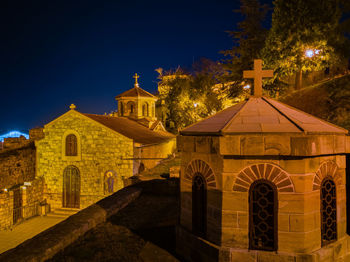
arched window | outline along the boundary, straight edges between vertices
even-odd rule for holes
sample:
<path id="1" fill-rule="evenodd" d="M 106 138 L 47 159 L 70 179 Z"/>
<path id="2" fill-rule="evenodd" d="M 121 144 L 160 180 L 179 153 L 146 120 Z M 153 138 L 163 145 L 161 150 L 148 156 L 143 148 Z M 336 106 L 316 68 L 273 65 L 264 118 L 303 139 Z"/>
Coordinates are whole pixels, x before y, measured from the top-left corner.
<path id="1" fill-rule="evenodd" d="M 196 173 L 193 178 L 192 191 L 192 230 L 194 234 L 202 238 L 206 238 L 207 220 L 207 188 L 205 178 L 200 173 Z"/>
<path id="2" fill-rule="evenodd" d="M 134 114 L 135 112 L 135 106 L 134 102 L 130 101 L 127 103 L 127 107 L 129 114 Z"/>
<path id="3" fill-rule="evenodd" d="M 255 250 L 277 251 L 277 190 L 274 184 L 267 180 L 262 179 L 252 183 L 249 190 L 249 248 Z"/>
<path id="4" fill-rule="evenodd" d="M 336 217 L 337 219 L 336 204 L 336 186 L 331 177 L 326 177 L 321 184 L 321 188 L 320 192 L 321 196 L 321 236 L 322 246 L 337 240 L 337 222 Z"/>
<path id="5" fill-rule="evenodd" d="M 145 116 L 149 116 L 149 108 L 148 103 L 144 103 L 142 107 L 142 115 Z"/>
<path id="6" fill-rule="evenodd" d="M 120 102 L 120 115 L 123 116 L 124 114 L 124 106 L 123 102 Z"/>
<path id="7" fill-rule="evenodd" d="M 77 147 L 77 138 L 74 134 L 70 134 L 66 136 L 66 156 L 77 156 L 78 152 Z"/>
<path id="8" fill-rule="evenodd" d="M 80 204 L 80 177 L 79 170 L 77 167 L 73 166 L 68 166 L 64 169 L 63 176 L 63 207 L 72 208 L 79 208 Z"/>

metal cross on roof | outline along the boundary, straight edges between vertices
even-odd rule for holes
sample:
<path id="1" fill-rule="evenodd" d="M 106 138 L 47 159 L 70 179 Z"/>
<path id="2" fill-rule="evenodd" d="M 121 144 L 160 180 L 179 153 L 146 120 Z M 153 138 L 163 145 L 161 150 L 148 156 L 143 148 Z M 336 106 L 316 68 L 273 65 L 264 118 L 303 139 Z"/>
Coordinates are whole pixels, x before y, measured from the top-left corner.
<path id="1" fill-rule="evenodd" d="M 273 70 L 262 70 L 262 60 L 260 59 L 255 59 L 254 62 L 254 70 L 250 70 L 246 71 L 243 72 L 243 78 L 254 78 L 254 82 L 253 95 L 257 97 L 261 97 L 262 95 L 262 78 L 267 77 L 273 77 Z"/>
<path id="2" fill-rule="evenodd" d="M 140 77 L 136 72 L 135 75 L 133 77 L 135 80 L 135 84 L 133 85 L 138 87 L 139 86 L 138 82 L 138 78 Z"/>

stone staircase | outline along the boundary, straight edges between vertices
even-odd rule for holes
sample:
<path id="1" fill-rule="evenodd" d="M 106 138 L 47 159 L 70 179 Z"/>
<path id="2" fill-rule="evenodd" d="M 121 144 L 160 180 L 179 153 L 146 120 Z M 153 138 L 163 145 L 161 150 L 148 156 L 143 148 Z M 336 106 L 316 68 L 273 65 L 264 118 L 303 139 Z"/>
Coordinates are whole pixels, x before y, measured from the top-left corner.
<path id="1" fill-rule="evenodd" d="M 56 209 L 51 212 L 47 214 L 47 217 L 60 218 L 66 218 L 75 214 L 80 211 L 80 209 L 68 208 L 58 208 L 60 209 Z"/>

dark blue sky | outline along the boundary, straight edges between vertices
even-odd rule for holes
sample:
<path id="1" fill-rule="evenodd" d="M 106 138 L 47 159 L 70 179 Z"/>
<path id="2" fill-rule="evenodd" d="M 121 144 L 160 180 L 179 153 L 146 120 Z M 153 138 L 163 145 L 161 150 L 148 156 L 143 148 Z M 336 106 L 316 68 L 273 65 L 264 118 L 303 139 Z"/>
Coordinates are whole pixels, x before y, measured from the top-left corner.
<path id="1" fill-rule="evenodd" d="M 0 88 L 1 92 L 0 113 L 0 133 L 14 129 L 26 131 L 30 128 L 44 125 L 69 109 L 69 104 L 74 103 L 81 112 L 102 114 L 116 109 L 115 95 L 133 87 L 132 75 L 136 72 L 141 76 L 139 80 L 141 87 L 150 92 L 156 91 L 157 74 L 154 70 L 159 67 L 166 69 L 175 68 L 179 66 L 190 67 L 193 61 L 205 57 L 215 60 L 223 58 L 218 51 L 230 48 L 232 41 L 225 31 L 235 29 L 237 23 L 241 18 L 231 10 L 239 8 L 239 1 L 218 0 L 214 1 L 154 1 L 56 0 L 44 1 L 2 0 L 0 4 Z"/>

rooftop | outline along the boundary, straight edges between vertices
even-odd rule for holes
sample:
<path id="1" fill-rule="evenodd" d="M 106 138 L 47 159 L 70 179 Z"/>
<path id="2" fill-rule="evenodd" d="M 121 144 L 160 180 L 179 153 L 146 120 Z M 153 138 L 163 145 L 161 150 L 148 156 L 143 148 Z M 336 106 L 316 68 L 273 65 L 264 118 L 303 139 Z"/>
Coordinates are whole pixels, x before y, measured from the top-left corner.
<path id="1" fill-rule="evenodd" d="M 135 121 L 129 119 L 125 117 L 117 117 L 101 115 L 89 114 L 82 114 L 88 117 L 95 121 L 100 123 L 109 128 L 133 140 L 138 143 L 145 144 L 156 144 L 165 142 L 171 139 L 175 138 L 175 136 L 167 132 L 161 131 L 153 131 Z"/>
<path id="2" fill-rule="evenodd" d="M 250 97 L 249 99 L 226 109 L 214 115 L 188 127 L 180 132 L 183 135 L 219 135 L 243 133 L 297 133 L 340 134 L 347 134 L 348 130 L 342 128 L 332 124 L 313 116 L 287 105 L 272 99 L 264 97 Z"/>
<path id="3" fill-rule="evenodd" d="M 136 86 L 116 96 L 116 98 L 125 97 L 150 97 L 154 98 L 155 96 L 146 91 L 139 87 Z"/>

